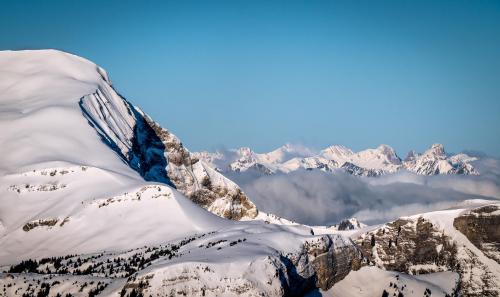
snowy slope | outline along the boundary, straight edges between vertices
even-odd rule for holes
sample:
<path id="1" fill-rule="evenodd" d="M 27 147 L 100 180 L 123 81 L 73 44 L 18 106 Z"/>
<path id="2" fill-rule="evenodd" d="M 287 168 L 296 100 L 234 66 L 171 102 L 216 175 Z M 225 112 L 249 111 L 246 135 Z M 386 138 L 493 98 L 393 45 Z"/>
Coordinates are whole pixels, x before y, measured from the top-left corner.
<path id="1" fill-rule="evenodd" d="M 377 297 L 384 296 L 385 291 L 387 297 L 392 296 L 418 297 L 427 296 L 437 296 L 444 297 L 453 295 L 457 288 L 458 274 L 451 272 L 439 272 L 426 275 L 416 276 L 391 271 L 387 271 L 374 267 L 364 267 L 358 271 L 351 272 L 346 278 L 329 290 L 325 292 L 321 292 L 324 297 Z"/>
<path id="2" fill-rule="evenodd" d="M 41 295 L 44 290 L 77 296 L 88 296 L 97 292 L 102 296 L 117 296 L 138 291 L 151 294 L 203 294 L 209 296 L 261 295 L 278 296 L 289 294 L 300 295 L 317 287 L 327 289 L 348 274 L 360 256 L 352 241 L 340 235 L 312 235 L 310 228 L 298 225 L 273 225 L 258 221 L 237 222 L 220 218 L 200 206 L 226 217 L 249 220 L 259 214 L 236 185 L 190 154 L 173 134 L 160 127 L 138 109 L 133 107 L 115 92 L 105 71 L 91 62 L 73 55 L 53 50 L 38 51 L 0 52 L 0 150 L 0 271 L 11 271 L 0 275 L 1 296 Z"/>

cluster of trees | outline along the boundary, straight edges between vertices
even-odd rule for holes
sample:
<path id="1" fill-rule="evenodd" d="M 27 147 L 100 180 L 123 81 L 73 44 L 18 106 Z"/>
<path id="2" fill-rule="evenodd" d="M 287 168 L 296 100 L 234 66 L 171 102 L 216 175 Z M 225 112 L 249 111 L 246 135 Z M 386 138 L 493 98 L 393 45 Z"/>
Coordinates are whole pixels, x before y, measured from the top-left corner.
<path id="1" fill-rule="evenodd" d="M 8 272 L 11 273 L 37 273 L 38 264 L 39 263 L 35 260 L 28 259 L 16 265 L 11 266 Z"/>
<path id="2" fill-rule="evenodd" d="M 142 297 L 144 296 L 141 291 L 134 289 L 129 293 L 126 296 L 127 291 L 124 289 L 122 289 L 121 293 L 120 291 L 120 296 L 123 297 Z"/>

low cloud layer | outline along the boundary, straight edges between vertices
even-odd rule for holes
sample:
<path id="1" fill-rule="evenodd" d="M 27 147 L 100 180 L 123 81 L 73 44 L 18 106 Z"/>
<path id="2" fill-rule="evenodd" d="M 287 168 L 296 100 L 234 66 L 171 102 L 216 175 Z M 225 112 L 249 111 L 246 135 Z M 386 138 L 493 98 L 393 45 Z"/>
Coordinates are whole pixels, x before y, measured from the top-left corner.
<path id="1" fill-rule="evenodd" d="M 495 159 L 484 159 L 474 163 L 481 173 L 481 176 L 421 176 L 406 172 L 402 172 L 375 178 L 363 178 L 352 176 L 342 172 L 326 173 L 319 171 L 297 171 L 290 174 L 280 174 L 269 176 L 260 176 L 249 173 L 234 174 L 231 178 L 237 182 L 261 210 L 279 215 L 308 225 L 324 225 L 333 224 L 342 219 L 354 216 L 367 223 L 378 223 L 394 219 L 401 216 L 448 208 L 460 201 L 477 198 L 482 199 L 500 199 L 500 162 Z"/>

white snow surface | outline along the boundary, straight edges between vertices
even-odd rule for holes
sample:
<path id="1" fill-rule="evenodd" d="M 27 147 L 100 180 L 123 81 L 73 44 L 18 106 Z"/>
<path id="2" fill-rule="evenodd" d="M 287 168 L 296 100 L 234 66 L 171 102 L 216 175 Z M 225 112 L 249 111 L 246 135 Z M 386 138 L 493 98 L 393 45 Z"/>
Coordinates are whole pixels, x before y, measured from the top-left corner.
<path id="1" fill-rule="evenodd" d="M 357 271 L 352 272 L 344 279 L 333 286 L 330 290 L 321 292 L 322 296 L 327 297 L 381 297 L 385 289 L 388 294 L 387 296 L 398 296 L 399 291 L 406 297 L 419 297 L 424 296 L 426 289 L 430 290 L 433 296 L 445 297 L 447 293 L 451 296 L 458 280 L 458 274 L 453 272 L 441 272 L 424 275 L 415 276 L 391 271 L 386 271 L 373 266 L 366 266 Z M 315 295 L 310 294 L 311 297 Z"/>

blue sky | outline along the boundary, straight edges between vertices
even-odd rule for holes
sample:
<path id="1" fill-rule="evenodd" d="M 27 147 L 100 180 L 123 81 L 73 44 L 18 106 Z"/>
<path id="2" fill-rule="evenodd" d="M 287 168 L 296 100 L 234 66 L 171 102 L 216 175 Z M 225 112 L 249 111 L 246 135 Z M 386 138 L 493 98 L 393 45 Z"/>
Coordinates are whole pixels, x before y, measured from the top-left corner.
<path id="1" fill-rule="evenodd" d="M 270 150 L 286 142 L 301 143 L 320 148 L 336 142 L 357 149 L 373 147 L 381 143 L 392 145 L 403 157 L 410 148 L 423 150 L 435 142 L 442 142 L 450 152 L 465 149 L 480 150 L 496 156 L 500 156 L 500 1 L 438 1 L 231 1 L 225 2 L 155 1 L 3 1 L 0 13 L 0 49 L 57 48 L 83 56 L 103 66 L 109 73 L 116 87 L 122 94 L 180 137 L 190 150 L 214 149 L 224 147 L 250 146 L 259 151 Z"/>

